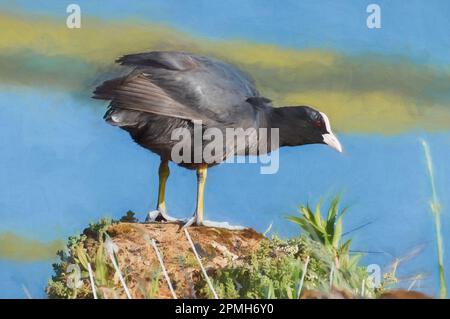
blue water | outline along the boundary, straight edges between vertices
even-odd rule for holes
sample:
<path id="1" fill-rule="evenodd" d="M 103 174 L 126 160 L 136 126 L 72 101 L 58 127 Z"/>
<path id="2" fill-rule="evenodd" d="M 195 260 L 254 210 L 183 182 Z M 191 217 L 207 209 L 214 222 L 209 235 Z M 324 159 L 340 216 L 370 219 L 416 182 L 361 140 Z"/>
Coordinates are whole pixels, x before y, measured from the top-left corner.
<path id="1" fill-rule="evenodd" d="M 338 192 L 343 191 L 343 203 L 351 207 L 345 218 L 345 231 L 368 222 L 372 224 L 350 234 L 354 238 L 353 249 L 369 252 L 363 261 L 386 266 L 396 258 L 404 256 L 417 247 L 424 246 L 420 253 L 400 266 L 401 277 L 424 273 L 426 278 L 421 285 L 426 292 L 433 293 L 437 292 L 437 273 L 433 221 L 428 205 L 430 190 L 419 138 L 425 137 L 430 144 L 435 165 L 437 189 L 443 208 L 443 230 L 446 244 L 450 242 L 448 210 L 450 203 L 449 189 L 450 133 L 430 134 L 415 132 L 396 136 L 366 135 L 339 135 L 346 152 L 342 155 L 322 145 L 281 149 L 279 173 L 272 175 L 260 175 L 258 164 L 225 164 L 210 169 L 206 189 L 206 215 L 208 219 L 221 220 L 252 227 L 262 232 L 273 222 L 272 233 L 286 237 L 298 234 L 298 228 L 285 220 L 285 216 L 295 213 L 299 204 L 309 202 L 314 204 L 321 198 L 329 198 Z M 140 219 L 155 206 L 156 200 L 158 158 L 132 142 L 127 133 L 103 123 L 104 104 L 72 98 L 64 94 L 21 89 L 0 92 L 0 107 L 1 130 L 0 141 L 0 232 L 12 230 L 29 238 L 47 241 L 81 232 L 88 222 L 107 216 L 118 218 L 130 209 L 137 212 Z M 32 263 L 21 263 L 4 260 L 0 262 L 0 297 L 25 297 L 21 284 L 25 285 L 34 297 L 42 297 L 45 284 L 51 273 L 51 260 Z M 172 215 L 191 216 L 195 206 L 195 173 L 173 165 L 167 192 L 168 207 Z M 444 263 L 450 264 L 447 255 Z"/>
<path id="2" fill-rule="evenodd" d="M 98 17 L 105 20 L 136 19 L 159 23 L 196 35 L 204 36 L 214 39 L 249 39 L 256 42 L 269 43 L 296 48 L 325 48 L 351 53 L 371 52 L 393 55 L 406 55 L 418 60 L 429 63 L 448 63 L 450 58 L 448 54 L 450 39 L 448 35 L 449 25 L 450 3 L 446 0 L 409 0 L 406 6 L 402 1 L 379 0 L 375 1 L 359 0 L 301 0 L 284 0 L 282 4 L 273 0 L 236 0 L 220 1 L 198 0 L 149 0 L 145 1 L 133 0 L 110 0 L 106 6 L 103 1 L 78 0 L 83 15 Z M 5 9 L 52 15 L 64 19 L 68 2 L 16 0 L 2 5 Z M 382 28 L 375 31 L 366 27 L 367 6 L 372 3 L 380 4 L 382 16 Z"/>

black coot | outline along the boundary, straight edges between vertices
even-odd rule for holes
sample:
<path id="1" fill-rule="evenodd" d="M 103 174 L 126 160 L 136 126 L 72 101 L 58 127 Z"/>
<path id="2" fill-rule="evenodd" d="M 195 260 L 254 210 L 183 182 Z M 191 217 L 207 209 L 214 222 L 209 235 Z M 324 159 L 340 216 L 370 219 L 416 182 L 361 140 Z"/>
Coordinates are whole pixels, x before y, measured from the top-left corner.
<path id="1" fill-rule="evenodd" d="M 121 64 L 132 67 L 132 71 L 126 76 L 106 81 L 95 89 L 94 98 L 112 101 L 104 117 L 107 122 L 128 131 L 136 143 L 152 151 L 161 157 L 159 172 L 159 189 L 157 210 L 149 213 L 148 220 L 176 220 L 167 214 L 164 199 L 165 187 L 169 172 L 168 161 L 172 160 L 184 167 L 197 170 L 198 181 L 197 190 L 197 205 L 194 217 L 187 222 L 185 226 L 206 224 L 203 219 L 203 197 L 207 168 L 223 161 L 230 156 L 239 155 L 259 154 L 272 151 L 274 147 L 295 146 L 318 143 L 327 144 L 341 152 L 341 145 L 331 130 L 330 122 L 325 114 L 307 106 L 272 107 L 271 100 L 261 96 L 248 76 L 231 65 L 206 57 L 180 52 L 151 52 L 126 55 L 116 61 Z M 206 142 L 194 143 L 194 131 L 197 126 L 203 134 L 210 128 L 223 133 L 223 140 L 217 139 L 217 143 L 222 142 L 223 152 L 211 153 L 210 158 L 203 152 Z M 263 127 L 269 131 L 266 138 L 258 138 L 259 134 L 247 134 L 243 146 L 235 142 L 235 136 L 226 134 L 226 128 L 242 129 L 246 132 L 256 132 Z M 186 146 L 190 153 L 175 161 L 171 153 L 175 146 L 180 147 L 180 142 L 182 147 Z M 190 138 L 181 141 L 173 138 L 173 132 L 181 128 L 190 133 Z M 279 129 L 279 143 L 274 145 L 270 139 L 270 131 L 273 127 Z M 201 158 L 195 158 L 195 149 L 200 147 Z M 262 152 L 260 147 L 262 143 L 266 144 Z"/>

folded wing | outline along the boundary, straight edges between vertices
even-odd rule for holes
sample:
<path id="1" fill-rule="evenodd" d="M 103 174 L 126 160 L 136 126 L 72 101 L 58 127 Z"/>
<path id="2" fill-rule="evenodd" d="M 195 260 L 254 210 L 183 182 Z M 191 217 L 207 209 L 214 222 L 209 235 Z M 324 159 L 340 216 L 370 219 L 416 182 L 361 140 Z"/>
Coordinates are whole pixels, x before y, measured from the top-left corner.
<path id="1" fill-rule="evenodd" d="M 252 79 L 241 71 L 225 63 L 209 58 L 181 52 L 152 52 L 126 55 L 116 61 L 123 65 L 134 67 L 134 71 L 128 76 L 104 82 L 94 93 L 94 98 L 111 100 L 111 106 L 114 107 L 192 120 L 200 120 L 208 122 L 234 123 L 238 120 L 249 123 L 257 117 L 259 106 L 271 107 L 270 103 L 254 103 L 261 97 L 255 87 Z"/>

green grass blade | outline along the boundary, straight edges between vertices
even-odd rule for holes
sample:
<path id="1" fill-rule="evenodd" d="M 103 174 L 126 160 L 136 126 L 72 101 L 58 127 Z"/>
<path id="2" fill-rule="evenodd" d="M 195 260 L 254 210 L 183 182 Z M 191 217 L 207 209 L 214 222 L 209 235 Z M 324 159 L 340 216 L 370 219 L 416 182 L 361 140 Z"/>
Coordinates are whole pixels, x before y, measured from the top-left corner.
<path id="1" fill-rule="evenodd" d="M 107 285 L 108 281 L 108 271 L 106 261 L 106 257 L 104 253 L 104 249 L 103 242 L 100 242 L 99 246 L 96 253 L 95 260 L 95 270 L 94 274 L 96 282 L 100 284 L 101 285 Z"/>
<path id="2" fill-rule="evenodd" d="M 445 279 L 444 272 L 444 252 L 442 235 L 441 228 L 441 222 L 440 217 L 441 213 L 440 204 L 438 199 L 437 194 L 434 178 L 433 166 L 431 152 L 428 143 L 424 140 L 422 140 L 422 145 L 424 149 L 425 156 L 427 167 L 428 174 L 431 186 L 432 196 L 430 203 L 430 208 L 434 216 L 436 237 L 437 245 L 439 277 L 440 287 L 440 298 L 444 299 L 447 296 Z"/>
<path id="3" fill-rule="evenodd" d="M 333 248 L 338 249 L 339 244 L 342 234 L 342 220 L 343 219 L 339 218 L 338 219 L 335 226 L 331 245 L 332 243 Z"/>

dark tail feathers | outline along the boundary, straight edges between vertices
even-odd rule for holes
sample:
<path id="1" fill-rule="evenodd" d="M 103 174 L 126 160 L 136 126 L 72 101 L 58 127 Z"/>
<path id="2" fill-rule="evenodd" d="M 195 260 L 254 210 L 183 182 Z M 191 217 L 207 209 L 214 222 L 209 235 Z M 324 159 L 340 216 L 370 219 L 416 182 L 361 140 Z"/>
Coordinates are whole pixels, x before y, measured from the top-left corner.
<path id="1" fill-rule="evenodd" d="M 92 98 L 96 99 L 111 100 L 115 97 L 115 92 L 117 88 L 121 86 L 124 82 L 126 78 L 127 77 L 120 77 L 114 79 L 105 81 L 94 90 Z"/>

